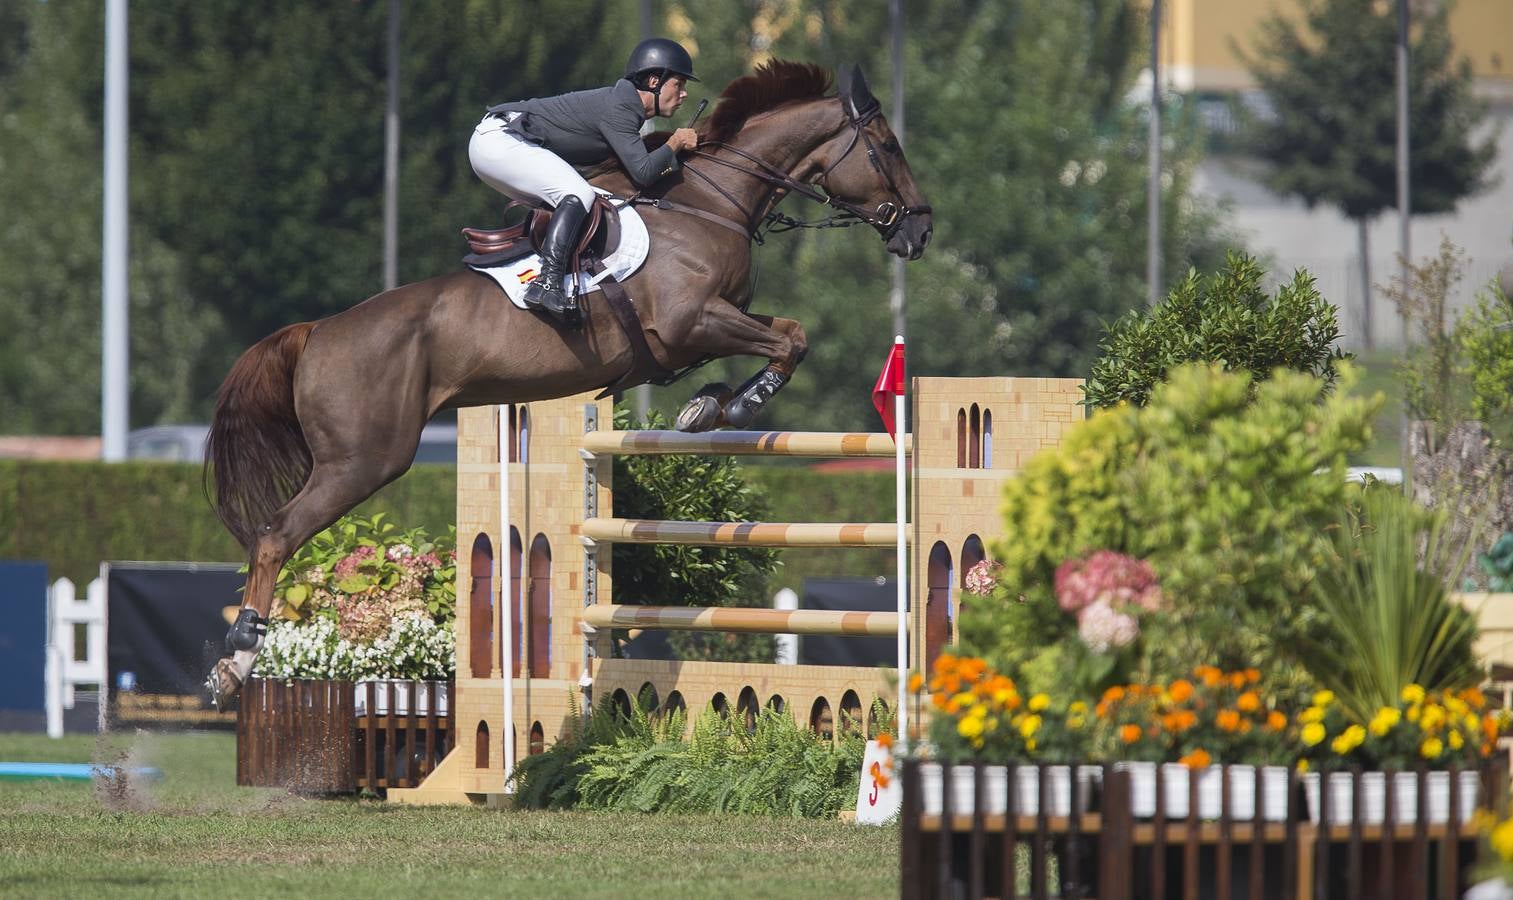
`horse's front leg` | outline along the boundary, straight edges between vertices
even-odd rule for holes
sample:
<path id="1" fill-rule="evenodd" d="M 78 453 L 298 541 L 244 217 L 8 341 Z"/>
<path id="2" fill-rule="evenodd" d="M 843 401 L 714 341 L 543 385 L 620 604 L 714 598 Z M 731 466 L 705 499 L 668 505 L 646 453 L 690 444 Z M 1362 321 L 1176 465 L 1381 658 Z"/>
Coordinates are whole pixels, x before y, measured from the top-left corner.
<path id="1" fill-rule="evenodd" d="M 807 340 L 802 326 L 795 320 L 780 317 L 748 315 L 730 306 L 709 311 L 694 334 L 699 345 L 720 356 L 750 355 L 767 357 L 769 364 L 728 395 L 723 391 L 701 391 L 679 414 L 676 427 L 683 431 L 705 431 L 724 426 L 747 427 L 790 378 L 807 351 Z"/>

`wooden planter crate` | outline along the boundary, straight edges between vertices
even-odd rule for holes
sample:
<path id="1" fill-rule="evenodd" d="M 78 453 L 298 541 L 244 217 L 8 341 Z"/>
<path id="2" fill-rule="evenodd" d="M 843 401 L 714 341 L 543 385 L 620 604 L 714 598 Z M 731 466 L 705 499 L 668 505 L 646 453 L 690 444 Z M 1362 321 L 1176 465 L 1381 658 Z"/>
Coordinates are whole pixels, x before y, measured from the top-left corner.
<path id="1" fill-rule="evenodd" d="M 1462 824 L 1458 798 L 1452 793 L 1447 821 L 1432 824 L 1426 821 L 1365 823 L 1358 814 L 1347 821 L 1326 806 L 1318 823 L 1308 821 L 1295 772 L 1289 774 L 1286 808 L 1282 821 L 1239 820 L 1232 814 L 1235 798 L 1224 787 L 1217 820 L 1199 819 L 1199 781 L 1190 779 L 1186 818 L 1169 817 L 1163 791 L 1157 790 L 1153 818 L 1132 815 L 1131 772 L 1106 765 L 1091 804 L 1079 803 L 1075 779 L 1070 808 L 1089 810 L 1072 816 L 1051 814 L 1049 767 L 1034 767 L 1039 796 L 1035 814 L 1027 815 L 1012 770 L 997 805 L 989 797 L 985 766 L 973 766 L 970 811 L 956 808 L 955 790 L 941 790 L 938 811 L 926 809 L 920 761 L 906 760 L 902 765 L 901 850 L 901 895 L 905 898 L 1020 896 L 1002 888 L 1016 879 L 1016 854 L 1029 851 L 1029 897 L 1113 900 L 1244 897 L 1307 900 L 1340 897 L 1453 900 L 1470 884 L 1478 841 L 1472 825 Z M 1481 772 L 1480 804 L 1500 808 L 1508 778 L 1505 764 L 1497 760 Z M 1416 784 L 1423 810 L 1426 782 L 1421 774 Z M 1264 809 L 1259 781 L 1251 809 Z M 1054 870 L 1060 880 L 1054 893 L 1048 875 Z"/>
<path id="2" fill-rule="evenodd" d="M 237 719 L 237 784 L 247 786 L 280 787 L 304 793 L 349 793 L 364 789 L 379 791 L 392 787 L 414 788 L 438 765 L 454 744 L 455 724 L 450 701 L 446 713 L 437 713 L 439 702 L 453 693 L 450 682 L 365 682 L 365 711 L 383 710 L 396 712 L 358 715 L 354 682 L 311 679 L 282 680 L 251 678 L 242 689 Z M 407 686 L 409 696 L 425 699 L 423 703 L 409 704 L 401 702 Z"/>

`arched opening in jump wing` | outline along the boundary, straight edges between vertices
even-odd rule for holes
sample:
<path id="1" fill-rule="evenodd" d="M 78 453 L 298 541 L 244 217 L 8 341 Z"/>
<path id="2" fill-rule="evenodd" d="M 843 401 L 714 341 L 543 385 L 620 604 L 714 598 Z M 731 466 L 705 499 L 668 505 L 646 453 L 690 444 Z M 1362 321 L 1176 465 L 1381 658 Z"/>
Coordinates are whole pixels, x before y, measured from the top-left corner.
<path id="1" fill-rule="evenodd" d="M 925 616 L 925 670 L 930 671 L 942 649 L 952 638 L 953 618 L 951 608 L 953 588 L 953 574 L 951 553 L 944 542 L 936 542 L 932 548 L 928 560 L 927 583 L 928 588 Z"/>
<path id="2" fill-rule="evenodd" d="M 811 709 L 809 720 L 810 729 L 822 738 L 833 741 L 835 733 L 833 713 L 828 700 L 823 696 L 816 699 Z"/>
<path id="3" fill-rule="evenodd" d="M 469 645 L 470 672 L 473 678 L 488 678 L 491 674 L 491 666 L 494 655 L 493 549 L 488 535 L 480 532 L 473 542 L 470 559 L 471 582 L 469 596 Z"/>
<path id="4" fill-rule="evenodd" d="M 552 560 L 550 544 L 544 535 L 538 534 L 533 541 L 530 549 L 529 616 L 530 635 L 529 648 L 529 670 L 531 677 L 547 677 L 550 671 L 551 657 L 551 592 Z"/>
<path id="5" fill-rule="evenodd" d="M 490 759 L 489 729 L 486 722 L 479 721 L 475 735 L 475 768 L 482 769 L 489 769 Z"/>

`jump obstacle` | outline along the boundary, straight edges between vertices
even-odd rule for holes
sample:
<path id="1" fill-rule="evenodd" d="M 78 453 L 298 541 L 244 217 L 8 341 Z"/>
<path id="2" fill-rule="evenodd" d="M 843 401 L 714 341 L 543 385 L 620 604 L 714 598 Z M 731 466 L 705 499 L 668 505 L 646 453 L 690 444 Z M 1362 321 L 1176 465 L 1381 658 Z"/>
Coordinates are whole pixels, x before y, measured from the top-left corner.
<path id="1" fill-rule="evenodd" d="M 763 706 L 788 711 L 823 734 L 835 735 L 848 715 L 868 734 L 874 723 L 861 721 L 875 698 L 892 706 L 897 674 L 892 668 L 619 659 L 612 657 L 610 628 L 892 637 L 898 630 L 894 613 L 614 605 L 609 545 L 618 542 L 802 548 L 894 546 L 895 523 L 727 523 L 630 520 L 599 514 L 613 509 L 610 460 L 614 455 L 691 454 L 830 459 L 895 455 L 889 435 L 810 432 L 716 432 L 701 434 L 600 429 L 611 417 L 610 402 L 586 395 L 519 406 L 470 408 L 459 411 L 457 523 L 459 542 L 455 749 L 418 789 L 390 789 L 389 799 L 409 803 L 476 803 L 506 790 L 504 692 L 508 684 L 513 714 L 508 743 L 533 754 L 555 742 L 577 710 L 605 702 L 623 705 L 646 693 L 662 708 L 702 709 L 709 704 L 752 718 Z M 918 377 L 910 380 L 910 481 L 908 653 L 912 669 L 923 669 L 955 635 L 958 594 L 966 570 L 985 557 L 984 543 L 1002 531 L 998 511 L 1001 487 L 1037 450 L 1059 445 L 1064 431 L 1084 416 L 1078 379 Z M 495 636 L 513 634 L 508 655 Z M 507 475 L 508 495 L 500 496 L 501 468 Z"/>

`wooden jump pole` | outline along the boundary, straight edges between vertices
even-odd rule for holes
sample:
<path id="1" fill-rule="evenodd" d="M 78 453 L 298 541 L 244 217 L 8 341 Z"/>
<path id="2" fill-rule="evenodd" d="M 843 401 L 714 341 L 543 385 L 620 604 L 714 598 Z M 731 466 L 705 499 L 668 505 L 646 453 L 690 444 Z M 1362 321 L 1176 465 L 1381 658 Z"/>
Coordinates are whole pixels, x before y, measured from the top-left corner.
<path id="1" fill-rule="evenodd" d="M 892 637 L 897 633 L 897 616 L 891 612 L 834 611 L 820 610 L 786 610 L 762 608 L 679 607 L 602 604 L 584 609 L 582 622 L 596 628 L 614 628 L 730 632 L 768 634 L 797 634 Z"/>
<path id="2" fill-rule="evenodd" d="M 811 548 L 889 547 L 895 546 L 895 525 L 891 523 L 792 523 L 696 522 L 592 517 L 585 520 L 581 527 L 581 537 L 586 542 L 693 545 L 723 545 L 784 548 L 806 547 Z"/>
<path id="3" fill-rule="evenodd" d="M 583 448 L 590 453 L 606 455 L 660 455 L 683 454 L 779 456 L 814 458 L 893 458 L 896 445 L 887 433 L 720 431 L 691 434 L 673 431 L 644 430 L 640 431 L 593 431 L 584 435 Z M 910 452 L 911 440 L 905 435 L 905 453 Z"/>

